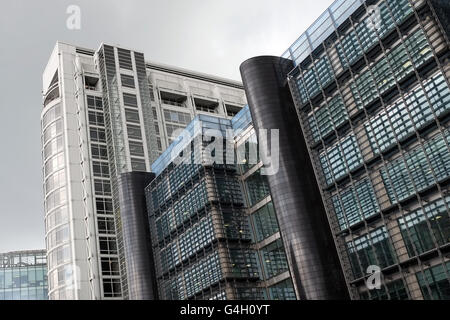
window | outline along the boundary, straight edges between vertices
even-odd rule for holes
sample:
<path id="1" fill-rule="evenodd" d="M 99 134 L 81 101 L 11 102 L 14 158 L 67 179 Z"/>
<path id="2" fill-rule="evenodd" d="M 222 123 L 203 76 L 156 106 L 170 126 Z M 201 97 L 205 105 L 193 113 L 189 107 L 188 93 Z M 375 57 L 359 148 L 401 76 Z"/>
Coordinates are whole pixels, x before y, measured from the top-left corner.
<path id="1" fill-rule="evenodd" d="M 123 93 L 123 97 L 124 103 L 125 106 L 130 107 L 137 108 L 138 106 L 137 98 L 136 95 L 133 94 Z"/>
<path id="2" fill-rule="evenodd" d="M 191 122 L 191 115 L 187 113 L 178 112 L 169 110 L 164 110 L 164 117 L 166 122 L 170 122 L 174 123 L 187 125 L 188 124 Z"/>
<path id="3" fill-rule="evenodd" d="M 400 280 L 393 281 L 387 284 L 382 286 L 381 290 L 373 290 L 360 293 L 361 300 L 409 300 L 407 289 L 402 279 L 398 279 Z"/>
<path id="4" fill-rule="evenodd" d="M 101 234 L 115 234 L 115 227 L 114 218 L 112 217 L 98 217 L 97 221 L 98 225 L 98 232 Z"/>
<path id="5" fill-rule="evenodd" d="M 107 276 L 119 276 L 120 274 L 119 263 L 117 258 L 107 257 L 102 257 L 101 259 L 102 275 Z"/>
<path id="6" fill-rule="evenodd" d="M 175 106 L 184 108 L 187 107 L 185 103 L 187 99 L 186 95 L 174 94 L 176 93 L 170 92 L 160 91 L 161 103 L 167 105 Z"/>
<path id="7" fill-rule="evenodd" d="M 241 210 L 235 209 L 223 209 L 222 212 L 224 226 L 227 238 L 229 239 L 246 240 L 252 240 L 251 232 L 249 223 L 249 219 Z"/>
<path id="8" fill-rule="evenodd" d="M 142 139 L 142 135 L 141 128 L 138 126 L 133 125 L 129 124 L 127 126 L 128 137 L 131 139 L 135 139 L 140 140 Z"/>
<path id="9" fill-rule="evenodd" d="M 46 179 L 45 184 L 45 194 L 47 194 L 52 191 L 56 189 L 58 189 L 64 186 L 65 186 L 65 170 L 61 170 L 51 175 Z"/>
<path id="10" fill-rule="evenodd" d="M 321 92 L 321 86 L 324 87 L 330 83 L 333 79 L 334 75 L 333 70 L 329 61 L 326 55 L 324 55 L 315 62 L 315 66 L 311 65 L 307 70 L 304 70 L 303 75 L 297 82 L 297 84 L 300 94 L 300 98 L 303 103 L 307 102 L 310 98 L 312 98 Z"/>
<path id="11" fill-rule="evenodd" d="M 148 171 L 147 170 L 145 160 L 141 159 L 139 159 L 131 158 L 131 162 L 132 168 L 133 171 L 144 172 Z"/>
<path id="12" fill-rule="evenodd" d="M 169 139 L 175 139 L 179 136 L 177 134 L 175 137 L 174 133 L 178 130 L 184 130 L 186 126 L 182 125 L 166 124 L 167 135 Z"/>
<path id="13" fill-rule="evenodd" d="M 163 270 L 170 270 L 172 269 L 181 262 L 180 259 L 180 254 L 177 245 L 179 244 L 176 242 L 172 242 L 174 243 L 170 244 L 164 248 L 160 251 L 160 259 Z"/>
<path id="14" fill-rule="evenodd" d="M 154 124 L 155 131 L 156 135 L 160 135 L 160 128 L 158 122 L 155 121 Z"/>
<path id="15" fill-rule="evenodd" d="M 272 201 L 260 209 L 253 214 L 252 217 L 255 228 L 256 237 L 256 241 L 259 242 L 273 235 L 279 231 L 279 228 Z"/>
<path id="16" fill-rule="evenodd" d="M 341 230 L 343 230 L 373 215 L 379 211 L 378 204 L 370 180 L 366 179 L 361 181 L 343 191 L 332 198 L 334 208 Z"/>
<path id="17" fill-rule="evenodd" d="M 46 218 L 46 222 L 47 230 L 53 229 L 55 227 L 69 222 L 69 216 L 67 206 L 63 206 L 65 207 L 60 207 L 57 209 L 48 214 Z"/>
<path id="18" fill-rule="evenodd" d="M 432 249 L 436 247 L 433 237 L 436 239 L 437 245 L 445 245 L 450 237 L 450 219 L 448 215 L 444 200 L 441 199 L 425 206 L 424 205 L 425 215 L 422 209 L 419 209 L 409 214 L 403 218 L 399 219 L 399 223 L 403 239 L 407 248 L 409 256 L 412 257 Z M 450 197 L 446 197 L 445 201 L 450 205 Z M 430 225 L 428 228 L 427 218 Z"/>
<path id="19" fill-rule="evenodd" d="M 404 45 L 400 44 L 391 50 L 382 58 L 370 67 L 374 78 L 368 69 L 360 75 L 351 86 L 359 108 L 363 107 L 375 100 L 378 95 L 377 88 L 382 95 L 395 84 L 395 77 L 399 82 L 414 71 L 413 64 L 418 68 L 433 56 L 422 30 L 418 30 L 417 32 L 407 38 Z M 405 49 L 405 45 L 409 52 L 413 61 L 411 62 Z M 390 66 L 392 67 L 392 72 Z"/>
<path id="20" fill-rule="evenodd" d="M 308 117 L 309 125 L 311 131 L 313 135 L 314 143 L 325 137 L 335 129 L 333 128 L 337 128 L 344 122 L 348 119 L 348 115 L 342 98 L 338 95 L 329 102 L 323 105 L 313 114 Z"/>
<path id="21" fill-rule="evenodd" d="M 368 266 L 372 265 L 376 265 L 382 268 L 389 266 L 395 263 L 395 255 L 394 255 L 388 233 L 385 227 L 382 227 L 372 232 L 347 243 L 347 248 L 355 279 L 364 275 Z"/>
<path id="22" fill-rule="evenodd" d="M 145 157 L 143 143 L 139 142 L 130 141 L 129 143 L 130 155 L 132 156 Z"/>
<path id="23" fill-rule="evenodd" d="M 160 137 L 158 137 L 156 138 L 158 150 L 161 151 L 163 150 L 162 143 L 162 141 Z"/>
<path id="24" fill-rule="evenodd" d="M 414 126 L 419 129 L 434 119 L 433 111 L 438 116 L 450 108 L 450 91 L 441 73 L 440 73 L 424 83 L 425 91 L 420 87 L 409 93 L 405 98 L 407 108 L 402 99 L 397 102 L 387 110 L 387 114 L 383 111 L 366 125 L 366 129 L 371 145 L 373 152 L 377 154 L 384 151 L 391 146 L 396 143 L 396 138 L 400 141 L 414 131 Z M 432 108 L 428 103 L 425 93 L 427 94 L 429 99 L 432 100 Z M 408 111 L 412 115 L 409 117 Z M 393 123 L 391 127 L 389 122 Z"/>
<path id="25" fill-rule="evenodd" d="M 107 147 L 103 145 L 93 144 L 95 143 L 91 144 L 91 150 L 93 159 L 102 160 L 108 160 L 108 154 Z"/>
<path id="26" fill-rule="evenodd" d="M 113 206 L 112 199 L 102 198 L 96 198 L 96 204 L 97 214 L 110 215 L 112 215 L 114 211 L 113 210 Z"/>
<path id="27" fill-rule="evenodd" d="M 262 258 L 265 274 L 266 279 L 269 279 L 284 272 L 288 271 L 288 264 L 285 251 L 281 239 L 276 240 L 276 241 L 261 249 Z"/>
<path id="28" fill-rule="evenodd" d="M 43 136 L 43 144 L 45 145 L 49 140 L 54 138 L 63 133 L 63 123 L 61 119 L 62 118 L 60 118 L 48 126 L 45 130 Z"/>
<path id="29" fill-rule="evenodd" d="M 217 283 L 222 277 L 219 256 L 217 252 L 203 259 L 199 262 L 189 269 L 185 271 L 184 276 L 186 293 L 187 297 L 192 296 L 201 291 L 208 288 L 215 283 Z"/>
<path id="30" fill-rule="evenodd" d="M 89 119 L 89 123 L 90 125 L 99 126 L 103 126 L 105 125 L 104 121 L 104 117 L 102 112 L 93 111 L 89 111 L 88 114 Z"/>
<path id="31" fill-rule="evenodd" d="M 100 251 L 101 254 L 112 255 L 118 254 L 117 253 L 117 248 L 116 239 L 111 237 L 99 237 Z"/>
<path id="32" fill-rule="evenodd" d="M 237 115 L 242 109 L 242 107 L 233 105 L 226 104 L 225 107 L 227 114 L 229 117 L 233 117 Z"/>
<path id="33" fill-rule="evenodd" d="M 58 104 L 48 110 L 45 114 L 43 118 L 42 124 L 42 128 L 44 128 L 50 123 L 61 117 L 61 106 L 62 105 Z"/>
<path id="34" fill-rule="evenodd" d="M 121 79 L 122 85 L 123 87 L 132 88 L 134 89 L 135 87 L 135 80 L 133 76 L 132 76 L 121 74 Z"/>
<path id="35" fill-rule="evenodd" d="M 208 201 L 205 182 L 203 182 L 198 184 L 193 188 L 179 200 L 172 205 L 173 209 L 165 212 L 156 220 L 156 227 L 159 240 L 161 241 L 166 237 L 176 228 L 180 227 L 187 221 L 196 216 L 198 212 L 203 209 Z M 155 207 L 159 207 L 159 203 L 163 203 L 168 196 L 168 190 L 164 187 L 152 192 L 152 199 Z M 171 191 L 176 192 L 176 189 Z"/>
<path id="36" fill-rule="evenodd" d="M 220 202 L 225 203 L 242 204 L 243 202 L 242 191 L 239 183 L 236 177 L 232 177 L 223 175 L 224 176 L 215 175 L 215 183 L 217 188 L 216 192 Z"/>
<path id="37" fill-rule="evenodd" d="M 396 203 L 403 200 L 411 195 L 415 193 L 415 188 L 419 191 L 424 189 L 444 179 L 450 175 L 450 153 L 441 134 L 426 142 L 423 149 L 421 146 L 408 152 L 403 158 L 400 158 L 388 164 L 386 169 L 382 169 L 381 173 L 389 198 L 392 203 Z M 426 155 L 428 155 L 431 168 L 430 167 Z M 436 175 L 437 182 L 433 174 L 433 170 Z M 445 132 L 447 137 L 450 132 Z"/>
<path id="38" fill-rule="evenodd" d="M 126 119 L 127 122 L 136 123 L 138 123 L 139 125 L 140 121 L 139 112 L 135 110 L 127 109 L 125 109 L 125 113 Z"/>
<path id="39" fill-rule="evenodd" d="M 320 160 L 324 176 L 328 184 L 330 184 L 347 174 L 362 164 L 363 159 L 355 137 L 354 135 L 349 135 L 328 149 L 320 155 Z"/>
<path id="40" fill-rule="evenodd" d="M 150 85 L 149 88 L 150 97 L 151 101 L 155 101 L 155 98 L 154 89 L 153 85 Z"/>
<path id="41" fill-rule="evenodd" d="M 129 70 L 133 70 L 132 60 L 131 55 L 131 51 L 119 48 L 117 49 L 118 51 L 119 67 L 125 69 Z"/>
<path id="42" fill-rule="evenodd" d="M 249 300 L 253 301 L 260 300 L 266 300 L 267 298 L 265 292 L 262 288 L 253 288 L 255 287 L 248 288 L 242 287 L 236 289 L 237 293 L 238 300 Z"/>
<path id="43" fill-rule="evenodd" d="M 190 257 L 211 243 L 215 239 L 214 234 L 213 222 L 211 216 L 201 221 L 193 227 L 188 230 L 182 235 L 179 238 L 179 248 L 181 256 L 181 261 L 183 261 Z"/>
<path id="44" fill-rule="evenodd" d="M 99 82 L 99 79 L 95 77 L 85 76 L 84 79 L 85 89 L 88 90 L 96 91 L 98 82 Z"/>
<path id="45" fill-rule="evenodd" d="M 260 162 L 258 148 L 258 143 L 256 134 L 252 134 L 251 137 L 246 140 L 245 143 L 237 147 L 237 160 L 243 174 L 247 172 L 257 164 Z"/>
<path id="46" fill-rule="evenodd" d="M 194 99 L 195 106 L 197 111 L 201 111 L 211 113 L 217 113 L 219 105 L 220 104 L 216 101 L 212 101 L 199 99 Z"/>
<path id="47" fill-rule="evenodd" d="M 49 232 L 49 233 L 47 237 L 47 244 L 48 248 L 53 248 L 69 240 L 70 234 L 70 230 L 69 225 L 64 225 L 60 227 Z"/>
<path id="48" fill-rule="evenodd" d="M 70 246 L 68 245 L 64 245 L 54 250 L 49 252 L 48 256 L 49 260 L 49 265 L 54 266 L 56 266 L 67 262 L 71 259 L 71 255 Z"/>
<path id="49" fill-rule="evenodd" d="M 45 203 L 47 212 L 48 212 L 61 205 L 65 204 L 66 200 L 67 200 L 66 189 L 64 186 L 63 188 L 57 189 L 46 196 L 46 200 Z"/>
<path id="50" fill-rule="evenodd" d="M 196 110 L 199 111 L 211 113 L 217 113 L 217 107 L 203 105 L 201 104 L 197 104 L 196 106 Z"/>
<path id="51" fill-rule="evenodd" d="M 110 298 L 117 297 L 121 297 L 121 286 L 120 279 L 103 279 L 103 284 L 104 296 Z"/>
<path id="52" fill-rule="evenodd" d="M 46 162 L 44 170 L 45 176 L 46 177 L 60 169 L 63 169 L 64 167 L 64 154 L 62 153 L 59 154 L 51 158 Z"/>
<path id="53" fill-rule="evenodd" d="M 240 249 L 230 249 L 230 255 L 231 267 L 232 267 L 231 271 L 234 277 L 255 278 L 260 278 L 260 271 L 258 263 L 256 251 L 252 250 Z"/>
<path id="54" fill-rule="evenodd" d="M 91 141 L 96 142 L 106 143 L 106 133 L 104 129 L 98 128 L 93 128 L 91 127 L 89 131 L 90 131 L 90 135 Z"/>
<path id="55" fill-rule="evenodd" d="M 63 138 L 64 137 L 60 136 L 56 138 L 51 140 L 48 144 L 45 145 L 44 150 L 44 159 L 46 160 L 55 155 L 63 151 L 64 143 Z"/>
<path id="56" fill-rule="evenodd" d="M 293 287 L 292 281 L 289 279 L 286 280 L 278 283 L 270 287 L 269 288 L 270 299 L 273 300 L 296 300 L 296 296 L 295 291 Z"/>
<path id="57" fill-rule="evenodd" d="M 343 68 L 346 68 L 351 65 L 362 55 L 362 50 L 360 45 L 356 36 L 356 32 L 353 30 L 346 34 L 340 42 L 336 44 L 336 48 Z"/>
<path id="58" fill-rule="evenodd" d="M 245 181 L 245 184 L 248 192 L 249 198 L 249 202 L 250 206 L 253 206 L 270 194 L 270 190 L 267 182 L 267 178 L 261 175 L 259 169 Z"/>
<path id="59" fill-rule="evenodd" d="M 87 96 L 87 101 L 88 109 L 92 110 L 103 111 L 103 102 L 101 97 L 89 96 Z"/>
<path id="60" fill-rule="evenodd" d="M 103 180 L 95 179 L 94 182 L 95 190 L 95 194 L 100 196 L 102 195 L 111 196 L 111 186 L 109 181 L 107 180 Z"/>
<path id="61" fill-rule="evenodd" d="M 109 173 L 109 167 L 108 163 L 93 161 L 93 172 L 95 177 L 109 178 L 110 174 Z"/>
<path id="62" fill-rule="evenodd" d="M 425 300 L 450 300 L 450 282 L 446 274 L 450 271 L 450 261 L 445 264 L 441 264 L 431 268 L 425 270 L 416 274 L 423 296 Z"/>

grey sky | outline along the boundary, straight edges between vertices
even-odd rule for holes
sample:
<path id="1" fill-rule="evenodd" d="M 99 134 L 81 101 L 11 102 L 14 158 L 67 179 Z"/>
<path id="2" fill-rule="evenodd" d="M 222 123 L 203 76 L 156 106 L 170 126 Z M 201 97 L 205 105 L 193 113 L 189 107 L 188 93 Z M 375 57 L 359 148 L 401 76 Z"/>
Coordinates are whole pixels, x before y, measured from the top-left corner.
<path id="1" fill-rule="evenodd" d="M 41 165 L 40 118 L 41 106 L 41 78 L 44 67 L 57 40 L 95 49 L 103 42 L 132 48 L 144 52 L 146 59 L 239 80 L 239 65 L 246 59 L 256 55 L 266 54 L 279 55 L 331 4 L 332 0 L 149 0 L 92 0 L 88 1 L 62 0 L 15 0 L 2 2 L 0 14 L 0 64 L 3 75 L 0 79 L 0 105 L 2 118 L 0 128 L 1 155 L 0 160 L 0 252 L 19 250 L 44 248 L 44 234 Z M 82 28 L 79 32 L 66 29 L 66 9 L 70 4 L 80 5 L 82 12 Z"/>

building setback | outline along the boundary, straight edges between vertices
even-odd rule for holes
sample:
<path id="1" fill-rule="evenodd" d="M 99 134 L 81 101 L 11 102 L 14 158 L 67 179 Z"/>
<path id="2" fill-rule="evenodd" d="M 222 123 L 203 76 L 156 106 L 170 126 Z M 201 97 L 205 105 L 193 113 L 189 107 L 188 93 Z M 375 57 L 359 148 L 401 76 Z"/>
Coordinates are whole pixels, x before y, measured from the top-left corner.
<path id="1" fill-rule="evenodd" d="M 233 120 L 203 115 L 198 116 L 187 128 L 189 138 L 180 139 L 169 148 L 152 166 L 157 178 L 147 187 L 148 208 L 157 280 L 160 298 L 170 300 L 188 299 L 241 300 L 291 300 L 296 298 L 266 178 L 260 174 L 262 161 L 250 161 L 250 149 L 257 147 L 256 134 L 252 124 L 249 109 L 245 108 Z M 207 142 L 203 141 L 211 129 L 218 130 L 223 138 L 227 137 L 227 129 L 238 133 L 223 141 L 225 164 L 207 163 L 212 154 Z M 227 144 L 233 149 L 243 151 L 240 163 L 233 157 L 226 157 Z M 178 163 L 174 160 L 179 153 L 184 153 L 190 163 Z"/>
<path id="2" fill-rule="evenodd" d="M 48 300 L 47 285 L 47 262 L 45 250 L 35 250 L 33 251 L 23 251 L 0 254 L 0 300 Z"/>
<path id="3" fill-rule="evenodd" d="M 225 117 L 232 117 L 247 103 L 241 83 L 190 71 L 166 66 L 146 61 L 143 54 L 135 51 L 101 44 L 97 52 L 58 42 L 52 54 L 43 76 L 43 93 L 42 130 L 46 239 L 48 257 L 49 299 L 109 299 L 148 298 L 150 288 L 129 288 L 129 282 L 136 281 L 136 274 L 128 275 L 127 262 L 146 269 L 145 262 L 136 260 L 127 261 L 128 252 L 124 249 L 124 242 L 132 243 L 132 236 L 125 238 L 120 210 L 125 210 L 133 216 L 127 216 L 126 226 L 134 226 L 140 212 L 135 207 L 123 207 L 124 201 L 129 195 L 122 192 L 124 183 L 138 181 L 125 175 L 131 172 L 149 172 L 151 163 L 163 152 L 172 141 L 174 131 L 185 127 L 198 114 L 215 114 Z M 142 246 L 134 246 L 131 251 L 140 249 L 139 253 L 149 255 L 149 251 Z M 147 230 L 140 230 L 144 235 Z"/>
<path id="4" fill-rule="evenodd" d="M 448 19 L 450 12 L 448 1 L 430 1 L 386 0 L 380 1 L 338 0 L 289 48 L 283 57 L 292 60 L 295 66 L 287 77 L 315 172 L 350 294 L 352 299 L 450 299 L 450 222 L 449 218 L 450 196 L 449 191 L 450 161 L 449 142 L 450 76 Z M 382 271 L 382 284 L 380 290 L 368 290 L 365 281 L 370 266 L 378 266 Z"/>

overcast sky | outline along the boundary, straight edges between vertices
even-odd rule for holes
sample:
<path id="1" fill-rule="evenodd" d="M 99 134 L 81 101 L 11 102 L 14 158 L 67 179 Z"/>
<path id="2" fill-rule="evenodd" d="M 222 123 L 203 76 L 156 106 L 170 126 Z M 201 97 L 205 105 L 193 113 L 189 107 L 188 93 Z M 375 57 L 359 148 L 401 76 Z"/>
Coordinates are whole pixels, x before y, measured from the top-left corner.
<path id="1" fill-rule="evenodd" d="M 1 114 L 0 137 L 1 149 L 0 166 L 0 252 L 45 248 L 44 235 L 41 164 L 40 115 L 42 106 L 41 93 L 41 75 L 57 39 L 96 50 L 102 42 L 115 45 L 120 45 L 144 52 L 147 59 L 158 62 L 239 80 L 239 64 L 254 55 L 281 55 L 296 39 L 333 1 L 329 0 L 143 0 L 91 0 L 87 1 L 63 0 L 15 0 L 2 2 L 0 14 L 0 63 L 2 74 L 0 78 L 0 102 Z M 72 31 L 66 28 L 66 10 L 69 5 L 78 5 L 82 11 L 81 31 Z"/>

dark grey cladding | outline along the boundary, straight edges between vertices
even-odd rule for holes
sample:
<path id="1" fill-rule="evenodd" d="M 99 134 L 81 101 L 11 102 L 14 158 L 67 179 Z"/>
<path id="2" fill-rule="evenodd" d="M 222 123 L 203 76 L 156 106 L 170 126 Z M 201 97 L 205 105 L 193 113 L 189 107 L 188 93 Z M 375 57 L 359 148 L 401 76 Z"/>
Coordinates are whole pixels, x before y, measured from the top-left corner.
<path id="1" fill-rule="evenodd" d="M 127 276 L 129 296 L 129 300 L 153 300 L 157 299 L 157 290 L 151 242 L 146 205 L 145 192 L 145 187 L 154 179 L 155 175 L 151 173 L 138 172 L 122 173 L 118 181 L 119 189 L 120 212 L 122 227 L 124 252 L 126 263 Z"/>
<path id="2" fill-rule="evenodd" d="M 264 56 L 249 59 L 241 65 L 241 73 L 251 112 L 255 129 L 280 129 L 279 172 L 268 177 L 272 197 L 279 221 L 280 229 L 289 262 L 290 269 L 297 295 L 299 299 L 348 299 L 348 293 L 329 226 L 319 190 L 287 81 L 287 75 L 294 67 L 292 61 L 278 57 Z"/>

